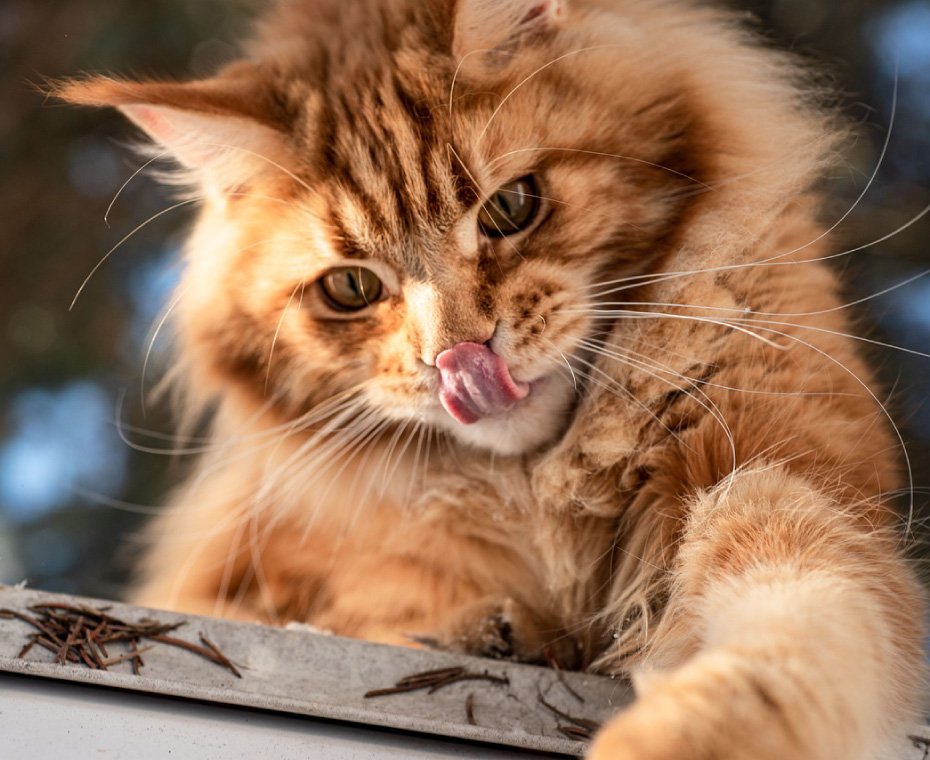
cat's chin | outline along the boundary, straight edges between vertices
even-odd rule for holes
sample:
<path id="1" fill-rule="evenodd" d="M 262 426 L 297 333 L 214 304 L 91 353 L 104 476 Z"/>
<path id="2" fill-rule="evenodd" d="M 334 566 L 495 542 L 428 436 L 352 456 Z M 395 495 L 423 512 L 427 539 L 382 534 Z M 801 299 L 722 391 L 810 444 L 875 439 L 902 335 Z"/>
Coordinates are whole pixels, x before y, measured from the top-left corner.
<path id="1" fill-rule="evenodd" d="M 554 373 L 533 383 L 529 395 L 504 414 L 480 419 L 470 425 L 458 422 L 439 406 L 430 414 L 430 422 L 446 431 L 463 444 L 504 456 L 514 456 L 532 452 L 554 442 L 567 427 L 575 398 L 575 389 L 572 381 Z"/>

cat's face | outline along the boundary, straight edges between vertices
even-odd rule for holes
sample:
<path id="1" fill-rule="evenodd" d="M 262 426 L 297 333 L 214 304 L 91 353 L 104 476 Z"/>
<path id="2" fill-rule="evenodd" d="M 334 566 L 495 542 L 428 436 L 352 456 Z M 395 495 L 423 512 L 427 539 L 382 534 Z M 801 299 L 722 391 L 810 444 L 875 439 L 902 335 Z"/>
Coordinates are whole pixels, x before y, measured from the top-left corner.
<path id="1" fill-rule="evenodd" d="M 113 85 L 106 99 L 115 102 L 195 173 L 205 195 L 203 215 L 192 240 L 179 311 L 187 351 L 202 365 L 201 381 L 243 389 L 260 401 L 267 399 L 292 418 L 353 394 L 363 398 L 362 417 L 439 428 L 465 444 L 504 454 L 526 453 L 552 441 L 566 427 L 579 391 L 598 380 L 589 348 L 607 326 L 590 316 L 601 282 L 653 267 L 659 242 L 674 225 L 682 190 L 694 189 L 687 143 L 687 118 L 671 82 L 625 83 L 618 51 L 598 48 L 596 15 L 569 16 L 562 3 L 507 0 L 486 19 L 464 1 L 458 12 L 398 3 L 391 18 L 366 2 L 365 26 L 349 12 L 327 14 L 284 5 L 254 48 L 258 62 L 240 64 L 207 86 Z"/>

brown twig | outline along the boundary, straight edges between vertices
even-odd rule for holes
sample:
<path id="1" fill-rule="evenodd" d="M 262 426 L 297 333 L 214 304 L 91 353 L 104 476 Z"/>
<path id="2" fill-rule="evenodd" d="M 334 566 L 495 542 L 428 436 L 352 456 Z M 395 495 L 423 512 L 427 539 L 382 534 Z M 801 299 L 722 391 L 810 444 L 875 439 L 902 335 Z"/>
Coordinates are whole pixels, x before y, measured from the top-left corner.
<path id="1" fill-rule="evenodd" d="M 466 699 L 465 705 L 467 722 L 473 726 L 477 726 L 474 714 L 474 701 L 475 697 L 474 693 L 469 693 Z"/>
<path id="2" fill-rule="evenodd" d="M 36 642 L 30 638 L 27 642 L 21 649 L 17 655 L 17 658 L 22 659 L 34 646 Z"/>
<path id="3" fill-rule="evenodd" d="M 142 667 L 144 666 L 144 662 L 141 657 L 137 642 L 132 639 L 129 643 L 130 650 L 134 655 L 131 660 L 131 666 L 134 675 L 139 675 Z"/>
<path id="4" fill-rule="evenodd" d="M 68 631 L 65 641 L 56 657 L 56 661 L 60 664 L 65 664 L 66 657 L 82 631 L 84 626 L 84 616 L 78 616 L 78 618 Z"/>
<path id="5" fill-rule="evenodd" d="M 560 710 L 553 705 L 546 701 L 542 694 L 538 694 L 538 701 L 555 715 L 564 720 L 568 721 L 574 726 L 559 726 L 559 730 L 565 733 L 564 729 L 580 729 L 588 733 L 588 739 L 600 728 L 600 723 L 595 721 L 570 715 Z"/>
<path id="6" fill-rule="evenodd" d="M 558 730 L 564 735 L 569 738 L 577 740 L 586 741 L 592 739 L 594 732 L 588 729 L 573 725 L 559 725 Z"/>
<path id="7" fill-rule="evenodd" d="M 224 657 L 218 657 L 211 649 L 174 637 L 161 634 L 146 635 L 145 638 L 189 651 L 196 654 L 229 670 L 236 676 L 241 678 L 241 673 Z"/>
<path id="8" fill-rule="evenodd" d="M 242 677 L 240 672 L 235 666 L 220 650 L 215 644 L 202 633 L 200 633 L 199 636 L 201 643 L 209 649 L 215 656 L 218 662 L 233 673 L 236 677 L 240 678 Z"/>
<path id="9" fill-rule="evenodd" d="M 584 698 L 570 686 L 565 677 L 564 668 L 549 645 L 546 645 L 543 649 L 543 655 L 549 667 L 555 671 L 559 682 L 569 694 L 581 703 L 585 702 Z"/>
<path id="10" fill-rule="evenodd" d="M 92 669 L 106 670 L 109 666 L 128 661 L 132 662 L 132 670 L 136 675 L 144 664 L 140 654 L 153 646 L 139 647 L 140 642 L 144 639 L 187 650 L 229 670 L 234 675 L 241 678 L 241 673 L 213 642 L 200 633 L 202 646 L 168 635 L 182 626 L 183 622 L 163 623 L 147 618 L 131 623 L 109 614 L 109 607 L 97 608 L 88 605 L 59 602 L 34 604 L 28 608 L 30 614 L 9 609 L 0 609 L 0 618 L 21 620 L 37 632 L 28 635 L 28 639 L 17 656 L 23 658 L 36 644 L 51 652 L 59 664 L 83 664 Z M 129 651 L 111 657 L 107 646 L 125 644 Z"/>
<path id="11" fill-rule="evenodd" d="M 486 673 L 474 673 L 466 671 L 464 667 L 450 667 L 413 674 L 400 679 L 393 687 L 372 690 L 364 694 L 365 698 L 376 698 L 426 689 L 430 695 L 443 688 L 457 682 L 466 681 L 482 681 L 509 686 L 509 679 L 505 676 L 497 676 Z"/>
<path id="12" fill-rule="evenodd" d="M 137 660 L 139 653 L 148 651 L 154 648 L 154 645 L 149 645 L 144 647 L 135 649 L 129 652 L 111 658 L 103 662 L 104 667 L 107 668 L 113 665 L 132 660 Z"/>
<path id="13" fill-rule="evenodd" d="M 482 681 L 504 685 L 509 685 L 509 679 L 505 677 L 495 676 L 486 673 L 482 674 L 474 673 L 465 673 L 455 676 L 450 676 L 437 683 L 430 688 L 427 693 L 431 695 L 441 689 L 454 683 L 465 681 Z"/>

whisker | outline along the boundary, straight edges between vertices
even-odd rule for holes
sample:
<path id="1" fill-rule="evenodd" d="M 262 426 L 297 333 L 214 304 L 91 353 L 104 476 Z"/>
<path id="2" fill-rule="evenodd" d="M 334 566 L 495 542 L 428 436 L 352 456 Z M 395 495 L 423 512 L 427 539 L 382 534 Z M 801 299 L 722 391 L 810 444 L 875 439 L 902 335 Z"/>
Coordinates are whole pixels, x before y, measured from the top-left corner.
<path id="1" fill-rule="evenodd" d="M 539 67 L 527 76 L 511 89 L 502 99 L 489 118 L 484 127 L 477 137 L 475 142 L 476 146 L 480 144 L 495 118 L 504 106 L 517 91 L 543 71 L 548 68 L 565 59 L 582 53 L 600 49 L 617 48 L 617 44 L 611 45 L 601 45 L 591 46 L 570 51 L 546 63 Z"/>
<path id="2" fill-rule="evenodd" d="M 727 391 L 753 395 L 797 397 L 828 397 L 833 398 L 845 396 L 852 397 L 852 394 L 837 393 L 832 391 L 813 391 L 809 392 L 801 391 L 773 391 L 731 386 L 690 376 L 680 372 L 660 362 L 650 355 L 640 353 L 626 347 L 622 348 L 625 353 L 620 353 L 586 341 L 580 341 L 579 344 L 592 352 L 608 358 L 622 360 L 629 359 L 676 378 L 690 382 L 699 382 L 703 386 L 721 389 Z"/>
<path id="3" fill-rule="evenodd" d="M 572 378 L 575 392 L 578 393 L 579 389 L 577 378 L 569 360 L 561 350 L 550 340 L 542 338 L 543 342 L 549 345 L 557 352 L 564 362 Z"/>
<path id="4" fill-rule="evenodd" d="M 527 152 L 567 152 L 625 160 L 653 167 L 680 177 L 701 186 L 707 190 L 715 189 L 696 178 L 667 166 L 633 156 L 583 149 L 563 147 L 540 147 L 515 149 L 501 154 L 490 160 L 489 166 L 508 157 Z"/>
<path id="5" fill-rule="evenodd" d="M 803 264 L 827 261 L 851 255 L 883 243 L 897 236 L 919 222 L 930 213 L 930 203 L 909 220 L 890 232 L 869 242 L 843 251 L 814 258 L 785 261 L 775 261 L 780 255 L 756 262 L 726 265 L 692 270 L 684 270 L 654 275 L 648 274 L 631 276 L 613 281 L 598 283 L 590 287 L 600 287 L 618 284 L 618 288 L 608 291 L 604 291 L 602 295 L 634 288 L 643 287 L 684 277 L 760 267 L 794 266 Z"/>
<path id="6" fill-rule="evenodd" d="M 454 148 L 451 143 L 447 143 L 448 148 L 462 167 L 471 180 L 484 196 L 485 192 L 478 181 Z M 494 225 L 497 230 L 501 235 L 500 239 L 505 242 L 519 258 L 524 259 L 517 247 L 507 236 L 493 218 L 491 218 Z M 502 273 L 503 270 L 495 252 L 495 259 Z M 494 251 L 493 246 L 490 250 Z"/>
<path id="7" fill-rule="evenodd" d="M 839 360 L 810 342 L 784 331 L 778 330 L 770 325 L 776 324 L 793 328 L 809 329 L 845 337 L 857 337 L 811 326 L 779 323 L 765 320 L 743 320 L 752 322 L 758 329 L 774 334 L 809 348 L 835 365 L 854 380 L 876 404 L 885 418 L 891 426 L 898 441 L 900 450 L 905 461 L 910 492 L 912 493 L 914 484 L 912 463 L 901 432 L 887 408 L 876 395 L 860 377 Z M 624 317 L 635 314 L 640 318 L 677 318 L 721 325 L 725 325 L 739 320 L 714 320 L 709 318 L 689 315 L 671 315 L 660 312 L 628 312 L 617 316 Z M 906 535 L 910 535 L 911 525 L 915 507 L 913 495 L 910 497 L 906 527 Z M 776 343 L 765 339 L 754 332 L 748 330 L 746 334 L 768 344 L 781 347 Z"/>
<path id="8" fill-rule="evenodd" d="M 458 62 L 454 71 L 450 87 L 448 102 L 448 113 L 451 124 L 452 121 L 453 111 L 454 91 L 458 76 L 465 62 L 473 55 L 495 52 L 488 48 L 483 48 L 471 51 L 462 56 Z"/>
<path id="9" fill-rule="evenodd" d="M 313 187 L 291 170 L 267 156 L 263 154 L 246 148 L 242 146 L 234 145 L 223 143 L 208 143 L 212 147 L 217 147 L 241 152 L 264 161 L 273 167 L 279 170 L 299 184 L 304 189 L 311 193 L 315 192 Z"/>
<path id="10" fill-rule="evenodd" d="M 785 350 L 784 346 L 754 332 L 748 328 L 733 324 L 733 320 L 729 320 L 725 318 L 718 319 L 663 312 L 630 309 L 606 310 L 588 309 L 584 310 L 564 309 L 563 314 L 585 314 L 617 318 L 621 317 L 649 319 L 658 317 L 672 319 L 692 320 L 696 319 L 710 324 L 714 324 L 736 330 L 746 334 L 776 350 Z"/>
<path id="11" fill-rule="evenodd" d="M 230 540 L 221 576 L 214 602 L 213 615 L 217 617 L 222 617 L 225 610 L 235 569 L 236 561 L 242 553 L 240 545 L 247 523 L 244 519 L 237 527 Z M 237 591 L 237 599 L 240 604 L 242 600 L 245 583 L 240 581 L 240 585 Z"/>
<path id="12" fill-rule="evenodd" d="M 735 439 L 722 411 L 718 405 L 700 388 L 693 384 L 690 389 L 686 387 L 682 388 L 653 371 L 649 366 L 630 357 L 617 354 L 610 358 L 648 375 L 659 382 L 671 387 L 673 390 L 682 392 L 701 406 L 718 422 L 727 438 L 731 449 L 733 469 L 737 467 L 737 455 Z M 673 431 L 650 409 L 649 414 L 676 439 L 680 440 L 679 436 Z M 596 349 L 589 346 L 589 350 L 594 350 L 599 353 Z M 696 397 L 695 393 L 700 394 L 701 398 Z M 642 404 L 643 408 L 649 408 Z M 586 342 L 582 341 L 582 345 Z"/>
<path id="13" fill-rule="evenodd" d="M 143 172 L 152 164 L 169 156 L 169 152 L 165 151 L 152 157 L 134 171 L 131 175 L 119 188 L 110 202 L 105 212 L 103 219 L 106 226 L 110 228 L 109 217 L 113 208 L 121 195 L 131 182 Z"/>
<path id="14" fill-rule="evenodd" d="M 121 239 L 118 243 L 108 250 L 92 269 L 82 282 L 74 296 L 68 310 L 72 311 L 81 294 L 94 275 L 111 256 L 118 249 L 138 232 L 153 222 L 165 215 L 173 211 L 192 204 L 199 202 L 201 198 L 193 198 L 181 201 L 158 212 L 137 226 L 129 233 Z"/>
<path id="15" fill-rule="evenodd" d="M 567 313 L 582 313 L 607 318 L 632 317 L 636 316 L 690 319 L 700 319 L 717 324 L 726 325 L 739 329 L 734 323 L 756 325 L 773 325 L 801 329 L 850 339 L 883 348 L 898 351 L 923 358 L 930 358 L 930 353 L 923 352 L 854 334 L 802 323 L 788 322 L 761 318 L 768 313 L 741 309 L 691 304 L 684 304 L 649 302 L 617 302 L 603 304 L 607 306 L 620 305 L 665 307 L 717 311 L 729 311 L 752 316 L 722 317 L 718 320 L 708 318 L 633 309 L 600 309 L 596 307 L 586 310 L 563 310 Z M 765 343 L 780 350 L 785 347 L 748 331 L 755 337 Z M 787 316 L 811 316 L 838 310 L 830 309 L 819 312 L 790 314 Z M 927 273 L 924 273 L 910 280 L 918 279 Z"/>
<path id="16" fill-rule="evenodd" d="M 300 291 L 300 299 L 298 303 L 298 312 L 301 308 L 304 293 L 305 281 L 301 280 L 295 287 L 283 309 L 274 332 L 268 357 L 264 383 L 264 393 L 267 394 L 270 378 L 274 353 L 275 348 L 280 331 L 289 308 L 297 292 Z"/>
<path id="17" fill-rule="evenodd" d="M 818 316 L 837 312 L 863 304 L 876 299 L 905 287 L 930 275 L 930 269 L 925 269 L 897 283 L 863 297 L 833 307 L 805 312 L 770 312 L 757 310 L 746 307 L 742 308 L 693 304 L 636 301 L 626 302 L 599 302 L 603 306 L 635 306 L 640 304 L 649 306 L 689 308 L 751 314 L 759 316 L 800 317 Z M 608 290 L 591 294 L 592 298 L 602 297 L 618 291 Z"/>
<path id="18" fill-rule="evenodd" d="M 111 497 L 96 491 L 77 486 L 73 486 L 71 490 L 75 495 L 103 506 L 127 513 L 151 516 L 163 514 L 165 508 L 158 506 L 152 506 L 139 504 Z"/>
<path id="19" fill-rule="evenodd" d="M 381 486 L 378 494 L 380 500 L 384 499 L 388 487 L 393 478 L 394 468 L 398 466 L 403 452 L 401 451 L 397 462 L 392 466 L 391 461 L 401 438 L 413 420 L 406 419 L 397 425 L 388 445 L 383 461 L 381 469 Z"/>
<path id="20" fill-rule="evenodd" d="M 147 347 L 144 356 L 141 373 L 140 384 L 140 400 L 144 418 L 147 409 L 146 394 L 146 379 L 148 367 L 152 352 L 158 337 L 160 333 L 173 311 L 181 301 L 181 295 L 179 294 L 174 298 L 163 312 L 147 343 Z"/>
<path id="21" fill-rule="evenodd" d="M 201 202 L 205 196 L 197 196 L 184 199 L 154 214 L 138 225 L 105 253 L 86 276 L 77 290 L 67 310 L 72 311 L 85 288 L 96 273 L 112 256 L 118 249 L 139 232 L 158 219 L 178 209 Z M 269 196 L 261 196 L 249 193 L 228 193 L 228 197 L 248 197 L 252 198 L 261 197 L 277 202 L 289 205 L 287 201 Z"/>

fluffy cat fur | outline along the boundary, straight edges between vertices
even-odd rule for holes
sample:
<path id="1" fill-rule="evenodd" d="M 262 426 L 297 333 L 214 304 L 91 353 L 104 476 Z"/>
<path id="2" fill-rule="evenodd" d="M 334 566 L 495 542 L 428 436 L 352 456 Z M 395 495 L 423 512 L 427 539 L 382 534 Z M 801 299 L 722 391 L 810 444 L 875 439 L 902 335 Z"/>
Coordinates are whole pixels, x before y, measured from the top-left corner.
<path id="1" fill-rule="evenodd" d="M 289 0 L 267 12 L 240 61 L 205 81 L 182 83 L 94 78 L 62 84 L 57 94 L 75 103 L 118 107 L 180 165 L 174 177 L 201 201 L 174 314 L 180 358 L 175 378 L 188 416 L 216 409 L 198 468 L 155 524 L 134 602 L 147 605 L 277 623 L 298 619 L 346 635 L 409 645 L 412 635 L 467 652 L 538 659 L 546 645 L 573 666 L 634 675 L 638 700 L 601 731 L 589 753 L 599 760 L 627 758 L 876 758 L 888 751 L 920 712 L 924 597 L 904 559 L 887 495 L 900 487 L 896 443 L 867 366 L 857 354 L 835 277 L 822 260 L 833 252 L 814 189 L 844 136 L 793 59 L 762 47 L 725 12 L 677 0 Z M 531 392 L 510 411 L 465 426 L 438 403 L 437 354 L 460 343 L 485 343 Z M 477 210 L 501 185 L 530 173 L 539 179 L 540 220 L 525 232 L 495 239 L 478 233 Z M 358 313 L 337 313 L 322 299 L 318 280 L 333 267 L 359 264 L 384 283 L 385 299 Z"/>

